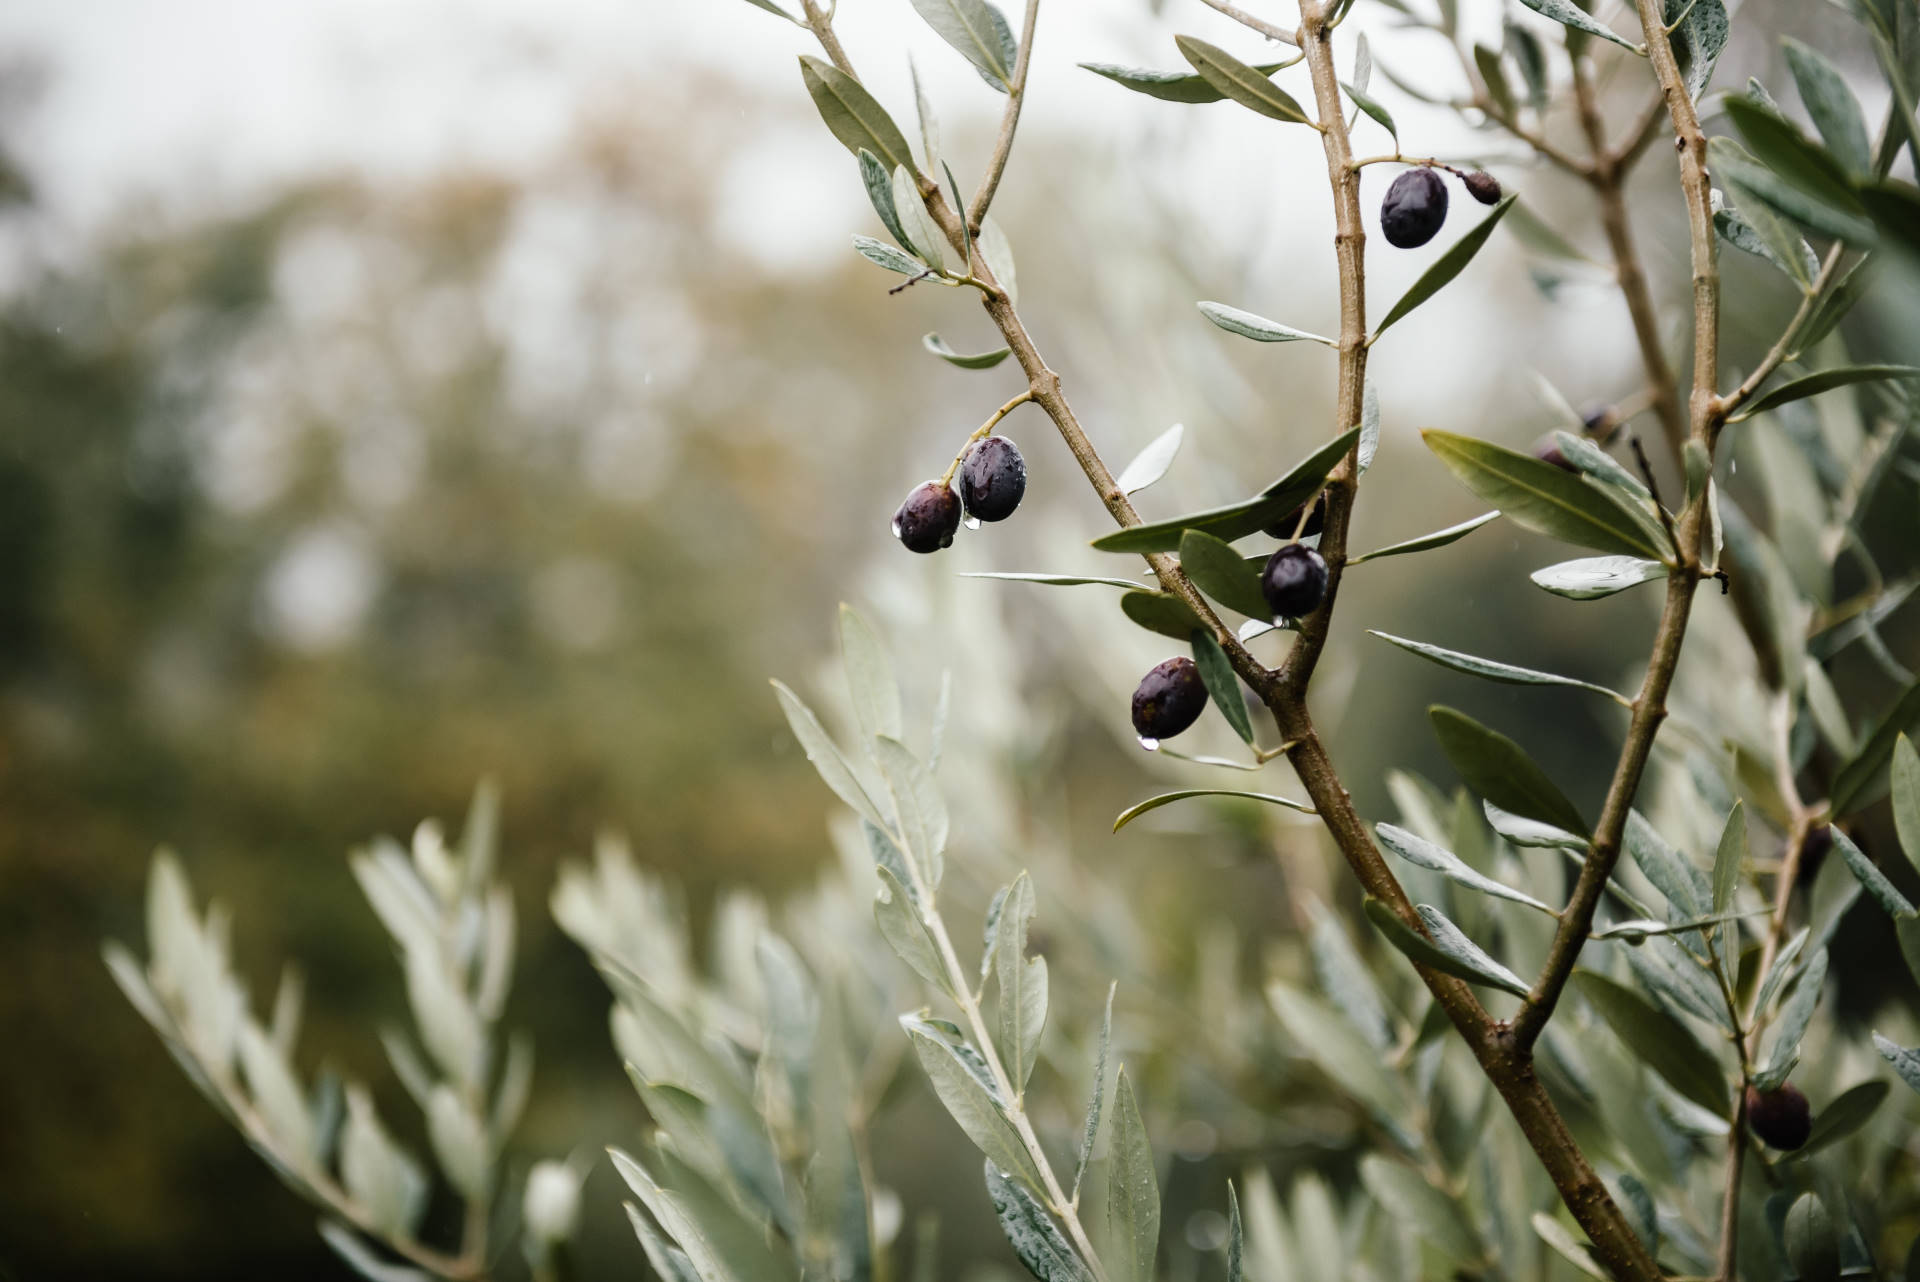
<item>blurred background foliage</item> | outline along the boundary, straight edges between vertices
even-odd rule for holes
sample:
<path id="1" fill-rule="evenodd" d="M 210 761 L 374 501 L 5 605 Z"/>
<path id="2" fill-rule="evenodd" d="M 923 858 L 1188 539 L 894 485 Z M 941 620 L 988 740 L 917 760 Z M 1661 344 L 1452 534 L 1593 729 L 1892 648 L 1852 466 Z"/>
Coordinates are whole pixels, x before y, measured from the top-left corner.
<path id="1" fill-rule="evenodd" d="M 522 960 L 509 1018 L 539 1041 L 536 1099 L 518 1138 L 529 1159 L 623 1140 L 645 1122 L 607 1041 L 604 988 L 543 911 L 559 859 L 586 851 L 601 828 L 627 834 L 640 861 L 686 887 L 696 941 L 720 886 L 746 885 L 776 904 L 832 862 L 825 795 L 786 733 L 764 678 L 822 688 L 835 600 L 856 600 L 890 632 L 926 709 L 943 665 L 957 670 L 953 809 L 980 865 L 957 892 L 981 902 L 1012 867 L 1034 867 L 1042 911 L 1094 923 L 1048 955 L 1076 1039 L 1115 974 L 1157 1144 L 1172 1154 L 1168 1225 L 1217 1200 L 1222 1155 L 1350 1177 L 1359 1120 L 1256 1029 L 1218 1038 L 1196 996 L 1227 972 L 1301 965 L 1308 896 L 1353 904 L 1313 830 L 1229 807 L 1170 812 L 1109 838 L 1111 816 L 1159 782 L 1207 777 L 1132 747 L 1123 694 L 1165 645 L 1128 629 L 1105 600 L 953 578 L 956 569 L 1106 570 L 1084 544 L 1103 519 L 1031 410 L 1009 422 L 1034 471 L 1024 519 L 926 562 L 882 536 L 897 495 L 939 467 L 1015 376 L 954 371 L 919 350 L 927 330 L 973 351 L 988 330 L 941 290 L 904 292 L 849 252 L 780 273 L 738 253 L 722 224 L 778 217 L 782 192 L 720 183 L 702 158 L 737 153 L 812 111 L 793 84 L 747 84 L 685 66 L 581 114 L 566 142 L 526 172 L 304 178 L 247 207 L 127 211 L 59 253 L 30 167 L 10 158 L 0 179 L 11 270 L 0 308 L 0 975 L 0 1276 L 340 1276 L 302 1208 L 198 1099 L 110 985 L 96 952 L 102 935 L 138 936 L 142 873 L 157 841 L 180 848 L 198 886 L 236 906 L 238 963 L 262 1001 L 285 955 L 309 966 L 309 1054 L 383 1081 L 366 1015 L 400 1008 L 383 937 L 346 875 L 346 851 L 430 815 L 454 822 L 483 775 L 504 795 L 504 872 L 521 902 Z M 1218 117 L 1200 109 L 1089 144 L 1034 128 L 996 209 L 1018 252 L 1027 314 L 1102 445 L 1118 461 L 1177 419 L 1189 425 L 1189 453 L 1149 507 L 1201 506 L 1278 472 L 1323 435 L 1332 386 L 1312 353 L 1240 350 L 1192 314 L 1193 297 L 1289 294 L 1302 324 L 1333 304 L 1320 226 L 1237 207 L 1196 226 L 1196 195 L 1162 174 Z M 1584 805 L 1597 796 L 1619 727 L 1579 696 L 1465 684 L 1365 638 L 1363 625 L 1613 683 L 1643 653 L 1651 596 L 1574 607 L 1525 583 L 1547 545 L 1502 523 L 1438 555 L 1384 561 L 1350 579 L 1320 715 L 1365 813 L 1386 816 L 1389 765 L 1453 782 L 1424 729 L 1424 706 L 1442 696 L 1524 741 Z M 1545 266 L 1508 240 L 1453 294 L 1412 321 L 1379 366 L 1387 434 L 1355 523 L 1363 548 L 1425 531 L 1477 511 L 1416 446 L 1417 427 L 1459 428 L 1522 446 L 1557 422 L 1528 372 L 1536 367 L 1582 410 L 1634 391 L 1629 330 L 1606 282 Z M 946 1123 L 914 1080 L 889 1097 L 874 1147 L 881 1181 L 945 1220 L 948 1260 L 1005 1259 L 965 1147 L 934 1142 Z M 1883 916 L 1864 906 L 1834 944 L 1843 1019 L 1911 998 Z M 1919 292 L 1892 272 L 1843 330 L 1854 358 L 1914 360 Z M 1752 3 L 1719 81 L 1769 74 L 1781 30 L 1858 59 L 1800 5 Z M 1920 575 L 1920 467 L 1909 455 L 1868 523 L 1888 578 Z M 1750 361 L 1776 330 L 1783 296 L 1761 264 L 1728 254 L 1730 344 Z M 1678 203 L 1658 162 L 1636 214 L 1664 302 L 1685 289 Z M 588 1276 L 634 1271 L 633 1247 L 604 1167 L 589 1181 Z M 1579 194 L 1542 169 L 1501 173 L 1575 244 L 1599 243 Z M 1836 666 L 1841 696 L 1865 713 L 1893 687 L 1864 652 Z M 1683 664 L 1682 691 L 1706 709 L 1717 655 L 1705 639 Z M 1920 612 L 1903 610 L 1882 629 L 1891 652 L 1920 667 Z M 1261 189 L 1273 200 L 1321 188 L 1291 157 Z M 34 127 L 31 94 L 8 94 L 8 138 Z M 1731 618 L 1703 597 L 1706 636 Z"/>

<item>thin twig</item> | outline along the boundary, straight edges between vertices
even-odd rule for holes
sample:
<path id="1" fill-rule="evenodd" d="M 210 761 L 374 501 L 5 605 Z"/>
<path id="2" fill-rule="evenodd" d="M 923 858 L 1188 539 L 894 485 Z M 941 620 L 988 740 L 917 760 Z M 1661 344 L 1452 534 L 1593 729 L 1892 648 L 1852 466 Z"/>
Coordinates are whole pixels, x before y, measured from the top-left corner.
<path id="1" fill-rule="evenodd" d="M 990 160 L 966 214 L 967 225 L 971 234 L 977 235 L 1008 162 L 1023 105 L 1037 21 L 1039 0 L 1027 0 L 1022 33 L 1006 104 Z"/>
<path id="2" fill-rule="evenodd" d="M 1799 354 L 1794 342 L 1837 275 L 1845 246 L 1837 241 L 1828 251 L 1817 278 L 1808 289 L 1795 313 L 1779 337 L 1756 367 L 1736 389 L 1720 398 L 1719 406 L 1722 417 L 1731 417 L 1752 397 L 1783 361 Z"/>
<path id="3" fill-rule="evenodd" d="M 1300 47 L 1300 41 L 1295 34 L 1262 19 L 1235 6 L 1227 0 L 1202 0 L 1210 7 L 1270 39 L 1291 47 Z"/>
<path id="4" fill-rule="evenodd" d="M 940 483 L 943 487 L 949 485 L 971 447 L 990 433 L 1013 410 L 1032 400 L 1032 390 L 1023 391 L 998 408 L 986 421 L 969 436 L 942 477 Z"/>

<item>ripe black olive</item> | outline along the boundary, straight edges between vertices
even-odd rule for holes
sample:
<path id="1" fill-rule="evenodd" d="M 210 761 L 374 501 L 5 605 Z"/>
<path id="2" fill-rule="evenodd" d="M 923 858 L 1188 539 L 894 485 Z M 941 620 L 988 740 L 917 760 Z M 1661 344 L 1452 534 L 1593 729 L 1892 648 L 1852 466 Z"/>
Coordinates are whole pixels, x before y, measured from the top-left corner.
<path id="1" fill-rule="evenodd" d="M 1445 221 L 1448 203 L 1448 195 L 1444 182 L 1433 169 L 1425 167 L 1416 167 L 1400 174 L 1389 187 L 1380 210 L 1380 227 L 1388 242 L 1399 249 L 1422 246 L 1435 236 Z"/>
<path id="2" fill-rule="evenodd" d="M 1001 436 L 989 436 L 975 445 L 968 454 L 960 472 L 960 491 L 967 515 L 986 522 L 1000 521 L 1011 515 L 1020 503 L 1026 488 L 1026 469 L 1022 455 L 1013 442 Z"/>
<path id="3" fill-rule="evenodd" d="M 1312 613 L 1323 602 L 1328 584 L 1328 567 L 1319 552 L 1300 543 L 1289 543 L 1276 550 L 1265 566 L 1260 579 L 1263 594 L 1275 618 L 1300 618 Z"/>
<path id="4" fill-rule="evenodd" d="M 1463 184 L 1470 195 L 1482 205 L 1494 205 L 1502 198 L 1502 186 L 1494 176 L 1484 171 L 1474 171 L 1463 176 Z"/>
<path id="5" fill-rule="evenodd" d="M 1143 678 L 1132 697 L 1131 714 L 1133 728 L 1143 740 L 1158 741 L 1175 736 L 1192 726 L 1206 707 L 1208 696 L 1197 667 L 1192 659 L 1182 656 L 1169 659 L 1154 667 Z"/>
<path id="6" fill-rule="evenodd" d="M 1805 1144 L 1810 1135 L 1812 1122 L 1809 1101 L 1801 1091 L 1789 1084 L 1784 1084 L 1774 1091 L 1763 1092 L 1751 1086 L 1746 1088 L 1745 1099 L 1749 1125 L 1754 1135 L 1770 1147 L 1784 1151 L 1797 1150 Z"/>
<path id="7" fill-rule="evenodd" d="M 926 482 L 912 490 L 893 517 L 892 531 L 904 546 L 916 553 L 931 553 L 950 546 L 961 519 L 961 500 L 948 485 L 936 480 Z"/>

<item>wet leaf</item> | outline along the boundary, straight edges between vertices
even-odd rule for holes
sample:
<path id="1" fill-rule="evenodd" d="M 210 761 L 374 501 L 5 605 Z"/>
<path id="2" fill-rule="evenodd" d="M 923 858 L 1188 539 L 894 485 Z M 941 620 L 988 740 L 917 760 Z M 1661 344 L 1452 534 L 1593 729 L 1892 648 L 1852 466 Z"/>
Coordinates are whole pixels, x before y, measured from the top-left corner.
<path id="1" fill-rule="evenodd" d="M 1442 289 L 1464 270 L 1484 245 L 1501 219 L 1512 206 L 1516 197 L 1510 193 L 1501 199 L 1486 217 L 1435 260 L 1379 322 L 1374 332 L 1375 340 L 1394 324 Z"/>
<path id="2" fill-rule="evenodd" d="M 1246 704 L 1239 682 L 1224 651 L 1211 635 L 1203 631 L 1196 631 L 1191 638 L 1193 657 L 1211 701 L 1243 741 L 1252 747 L 1255 739 Z"/>
<path id="3" fill-rule="evenodd" d="M 1451 852 L 1406 830 L 1390 824 L 1380 823 L 1375 826 L 1380 842 L 1389 851 L 1410 863 L 1433 871 L 1455 882 L 1486 894 L 1526 905 L 1551 915 L 1557 915 L 1556 910 L 1533 896 L 1483 875 Z"/>
<path id="4" fill-rule="evenodd" d="M 1197 305 L 1207 319 L 1221 329 L 1256 341 L 1272 343 L 1276 342 L 1311 341 L 1332 347 L 1337 345 L 1334 340 L 1289 326 L 1218 302 L 1202 301 Z"/>
<path id="5" fill-rule="evenodd" d="M 1160 1226 L 1160 1204 L 1153 1155 L 1131 1083 L 1123 1065 L 1117 1077 L 1109 1158 L 1108 1193 L 1108 1239 L 1113 1245 L 1114 1258 L 1109 1262 L 1113 1282 L 1153 1282 Z"/>

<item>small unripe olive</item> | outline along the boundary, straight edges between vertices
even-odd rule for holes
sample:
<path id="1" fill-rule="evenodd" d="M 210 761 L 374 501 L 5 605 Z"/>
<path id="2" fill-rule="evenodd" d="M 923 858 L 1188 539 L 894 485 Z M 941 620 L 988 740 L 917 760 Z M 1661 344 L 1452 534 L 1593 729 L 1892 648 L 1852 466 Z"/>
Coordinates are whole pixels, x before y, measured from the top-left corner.
<path id="1" fill-rule="evenodd" d="M 1483 205 L 1492 205 L 1497 203 L 1502 195 L 1501 185 L 1494 176 L 1484 171 L 1474 171 L 1463 176 L 1463 185 L 1471 196 Z"/>
<path id="2" fill-rule="evenodd" d="M 1131 717 L 1133 728 L 1143 740 L 1159 741 L 1175 736 L 1192 726 L 1206 707 L 1208 696 L 1197 667 L 1192 659 L 1181 656 L 1163 661 L 1147 673 L 1132 696 Z"/>
<path id="3" fill-rule="evenodd" d="M 891 530 L 904 546 L 916 553 L 930 553 L 949 547 L 961 520 L 961 500 L 948 485 L 936 480 L 926 482 L 912 490 L 893 517 Z"/>
<path id="4" fill-rule="evenodd" d="M 1328 567 L 1319 552 L 1300 543 L 1289 543 L 1276 550 L 1265 565 L 1260 581 L 1263 595 L 1275 618 L 1300 618 L 1312 613 L 1324 600 L 1328 582 Z"/>
<path id="5" fill-rule="evenodd" d="M 1305 502 L 1265 528 L 1264 532 L 1273 537 L 1288 540 L 1295 539 L 1298 526 L 1298 538 L 1320 534 L 1324 527 L 1326 512 L 1326 496 L 1323 490 L 1312 502 L 1311 510 Z M 1306 511 L 1305 524 L 1301 524 L 1302 511 Z"/>
<path id="6" fill-rule="evenodd" d="M 1532 454 L 1538 459 L 1573 474 L 1580 474 L 1580 469 L 1569 460 L 1562 451 L 1553 433 L 1549 433 L 1534 443 Z"/>
<path id="7" fill-rule="evenodd" d="M 1025 492 L 1027 476 L 1023 457 L 1013 442 L 1001 436 L 989 436 L 975 445 L 967 455 L 960 472 L 960 492 L 967 515 L 986 522 L 1000 521 L 1011 515 L 1019 504 Z"/>
<path id="8" fill-rule="evenodd" d="M 1435 236 L 1445 221 L 1448 203 L 1448 195 L 1443 179 L 1429 167 L 1415 167 L 1399 175 L 1389 187 L 1381 206 L 1380 223 L 1383 234 L 1390 244 L 1400 249 L 1422 246 Z"/>
<path id="9" fill-rule="evenodd" d="M 1749 1125 L 1754 1135 L 1769 1147 L 1784 1151 L 1797 1150 L 1805 1144 L 1810 1135 L 1812 1122 L 1809 1102 L 1802 1092 L 1790 1084 L 1784 1084 L 1775 1090 L 1763 1092 L 1752 1086 L 1746 1088 L 1745 1101 Z"/>

